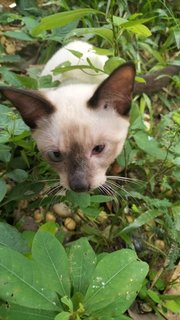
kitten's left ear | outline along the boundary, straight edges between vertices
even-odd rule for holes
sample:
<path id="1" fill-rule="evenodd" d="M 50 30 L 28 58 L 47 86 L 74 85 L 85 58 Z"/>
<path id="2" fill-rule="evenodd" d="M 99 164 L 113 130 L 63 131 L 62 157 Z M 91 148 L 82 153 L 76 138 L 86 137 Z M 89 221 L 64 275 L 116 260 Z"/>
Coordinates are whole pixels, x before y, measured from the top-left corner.
<path id="1" fill-rule="evenodd" d="M 0 93 L 2 93 L 7 99 L 11 101 L 13 105 L 17 108 L 26 124 L 32 129 L 36 128 L 37 126 L 37 121 L 41 118 L 46 117 L 51 114 L 55 111 L 55 107 L 39 92 L 37 91 L 20 89 L 16 88 L 8 87 L 0 87 Z"/>
<path id="2" fill-rule="evenodd" d="M 88 106 L 91 108 L 97 108 L 104 103 L 104 108 L 111 106 L 121 115 L 125 115 L 128 113 L 131 103 L 132 94 L 133 92 L 135 75 L 136 73 L 134 63 L 128 62 L 115 69 L 109 77 L 103 81 L 100 85 L 96 90 L 94 94 L 88 102 Z"/>

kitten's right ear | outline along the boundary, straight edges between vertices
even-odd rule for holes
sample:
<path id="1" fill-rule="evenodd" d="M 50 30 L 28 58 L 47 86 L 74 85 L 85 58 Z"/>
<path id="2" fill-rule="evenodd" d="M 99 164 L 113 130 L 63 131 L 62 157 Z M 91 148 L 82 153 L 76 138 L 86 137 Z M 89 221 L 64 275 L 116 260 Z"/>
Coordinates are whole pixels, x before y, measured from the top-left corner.
<path id="1" fill-rule="evenodd" d="M 25 123 L 32 129 L 33 129 L 37 127 L 37 121 L 41 118 L 46 117 L 51 114 L 55 111 L 55 108 L 41 93 L 29 90 L 20 89 L 9 87 L 0 87 L 0 93 L 2 93 L 7 99 L 11 101 L 13 105 L 17 108 L 21 115 Z"/>

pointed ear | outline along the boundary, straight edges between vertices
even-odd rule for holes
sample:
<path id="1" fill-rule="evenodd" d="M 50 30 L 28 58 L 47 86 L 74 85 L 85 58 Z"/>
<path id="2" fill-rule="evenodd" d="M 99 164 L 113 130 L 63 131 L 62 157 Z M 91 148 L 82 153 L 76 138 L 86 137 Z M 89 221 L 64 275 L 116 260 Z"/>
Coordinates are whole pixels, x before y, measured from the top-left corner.
<path id="1" fill-rule="evenodd" d="M 23 119 L 28 126 L 33 129 L 36 128 L 37 124 L 37 120 L 41 118 L 49 115 L 55 111 L 55 108 L 41 93 L 29 90 L 20 89 L 8 87 L 0 87 L 0 93 L 1 93 L 9 100 L 10 100 L 20 113 Z"/>
<path id="2" fill-rule="evenodd" d="M 109 77 L 103 81 L 100 85 L 96 90 L 94 94 L 88 102 L 88 106 L 92 108 L 98 108 L 99 105 L 103 103 L 105 108 L 112 106 L 121 115 L 126 115 L 130 108 L 132 95 L 133 91 L 135 75 L 135 68 L 134 63 L 128 62 L 115 69 Z"/>

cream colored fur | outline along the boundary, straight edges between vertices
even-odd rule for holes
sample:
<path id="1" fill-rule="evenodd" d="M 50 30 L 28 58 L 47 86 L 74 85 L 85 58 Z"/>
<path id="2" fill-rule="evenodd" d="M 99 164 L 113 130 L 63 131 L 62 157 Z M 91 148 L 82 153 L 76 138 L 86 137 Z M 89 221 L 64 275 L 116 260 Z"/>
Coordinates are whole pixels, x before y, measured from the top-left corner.
<path id="1" fill-rule="evenodd" d="M 103 105 L 94 110 L 87 107 L 87 102 L 92 96 L 100 82 L 107 76 L 103 73 L 96 74 L 93 70 L 74 70 L 52 78 L 62 82 L 59 88 L 55 89 L 43 90 L 43 95 L 54 105 L 57 110 L 47 119 L 40 119 L 38 123 L 38 127 L 34 132 L 33 136 L 37 143 L 38 147 L 44 155 L 47 151 L 56 150 L 66 153 L 70 151 L 72 141 L 82 145 L 85 150 L 86 158 L 88 162 L 88 166 L 91 190 L 105 183 L 106 179 L 106 172 L 109 166 L 122 150 L 124 142 L 126 138 L 129 124 L 127 119 L 118 115 L 116 111 L 112 108 L 104 109 Z M 68 60 L 73 65 L 81 65 L 87 64 L 87 56 L 91 61 L 98 69 L 103 69 L 104 63 L 108 60 L 106 56 L 97 55 L 93 50 L 92 46 L 86 43 L 79 41 L 75 41 L 61 49 L 51 58 L 42 71 L 42 75 L 52 74 L 52 70 L 60 64 Z M 60 164 L 56 169 L 60 175 L 61 183 L 64 187 L 69 188 L 67 173 Z M 105 148 L 103 152 L 97 155 L 91 155 L 92 148 L 100 144 L 105 144 Z M 79 59 L 72 54 L 69 50 L 75 50 L 83 53 L 82 59 Z"/>

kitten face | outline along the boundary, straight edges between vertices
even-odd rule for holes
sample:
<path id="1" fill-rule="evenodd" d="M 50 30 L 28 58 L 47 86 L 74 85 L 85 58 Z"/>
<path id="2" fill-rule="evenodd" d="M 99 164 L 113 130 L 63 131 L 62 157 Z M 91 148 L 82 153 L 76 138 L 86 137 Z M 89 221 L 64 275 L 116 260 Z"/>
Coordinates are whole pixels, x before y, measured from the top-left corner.
<path id="1" fill-rule="evenodd" d="M 133 87 L 135 72 L 133 64 L 125 64 L 117 69 L 104 81 L 99 86 L 90 84 L 66 84 L 55 90 L 36 92 L 11 88 L 0 88 L 0 91 L 10 100 L 11 100 L 20 112 L 24 120 L 32 129 L 32 133 L 39 149 L 43 155 L 58 173 L 60 177 L 60 184 L 66 188 L 79 192 L 92 190 L 104 184 L 106 180 L 106 171 L 110 165 L 121 151 L 127 134 L 129 124 L 125 116 L 129 109 Z"/>
<path id="2" fill-rule="evenodd" d="M 37 143 L 39 149 L 54 168 L 59 173 L 62 185 L 76 191 L 86 191 L 96 188 L 104 183 L 106 179 L 105 173 L 110 165 L 121 151 L 127 134 L 128 126 L 128 122 L 125 118 L 118 116 L 116 112 L 111 105 L 104 108 L 104 102 L 94 110 L 87 105 L 95 90 L 95 86 L 83 85 L 78 84 L 71 87 L 67 86 L 45 94 L 48 99 L 55 108 L 55 112 L 47 119 L 41 119 L 36 130 L 34 131 L 33 136 Z M 62 101 L 59 97 L 63 97 Z M 52 154 L 54 151 L 55 155 Z"/>

